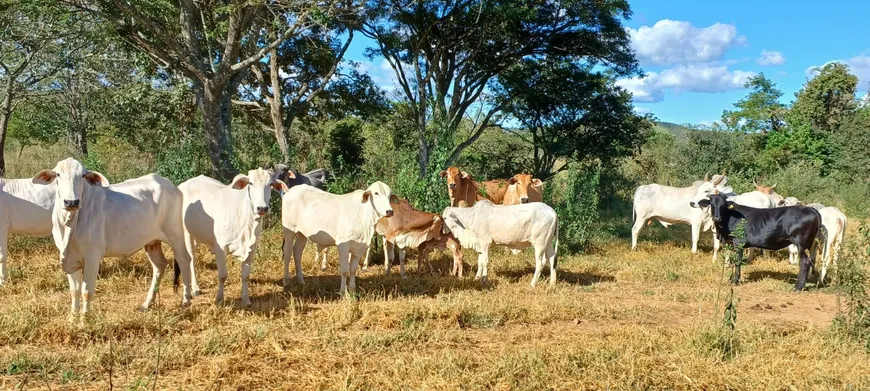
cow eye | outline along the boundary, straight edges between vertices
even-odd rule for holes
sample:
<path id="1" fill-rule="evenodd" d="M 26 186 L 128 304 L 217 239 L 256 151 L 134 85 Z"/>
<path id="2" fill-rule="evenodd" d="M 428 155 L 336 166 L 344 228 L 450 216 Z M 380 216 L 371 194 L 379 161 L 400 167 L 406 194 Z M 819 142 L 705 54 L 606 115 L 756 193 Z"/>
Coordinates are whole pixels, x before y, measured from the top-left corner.
<path id="1" fill-rule="evenodd" d="M 377 192 L 375 192 L 375 195 L 379 195 L 379 193 Z"/>

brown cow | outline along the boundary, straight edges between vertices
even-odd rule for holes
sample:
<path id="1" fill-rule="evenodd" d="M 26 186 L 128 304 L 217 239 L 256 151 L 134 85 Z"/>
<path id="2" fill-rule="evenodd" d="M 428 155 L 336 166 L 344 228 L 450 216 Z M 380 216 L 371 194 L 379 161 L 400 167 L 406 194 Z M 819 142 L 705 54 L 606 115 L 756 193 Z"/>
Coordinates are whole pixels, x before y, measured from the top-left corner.
<path id="1" fill-rule="evenodd" d="M 423 259 L 428 263 L 428 253 L 434 249 L 450 249 L 453 254 L 453 268 L 451 273 L 462 277 L 462 264 L 463 260 L 459 242 L 450 234 L 442 234 L 443 221 L 440 215 L 420 211 L 413 208 L 406 199 L 400 199 L 399 204 L 393 204 L 393 216 L 389 218 L 381 218 L 375 228 L 377 233 L 384 237 L 384 251 L 386 256 L 385 271 L 389 275 L 395 247 L 399 250 L 400 272 L 403 278 L 405 274 L 404 262 L 405 258 L 405 249 L 409 248 L 418 250 L 418 274 L 421 269 Z M 430 272 L 432 270 L 431 263 L 429 265 Z"/>
<path id="2" fill-rule="evenodd" d="M 507 180 L 492 180 L 484 182 L 480 182 L 474 181 L 470 174 L 455 167 L 450 167 L 445 170 L 440 172 L 439 177 L 446 178 L 451 205 L 452 207 L 472 207 L 477 200 L 488 199 L 496 204 L 501 204 L 509 186 Z M 485 189 L 485 196 L 479 193 L 481 188 Z"/>
<path id="3" fill-rule="evenodd" d="M 775 206 L 779 206 L 783 202 L 784 198 L 773 190 L 777 187 L 777 183 L 771 186 L 765 186 L 757 184 L 757 182 L 753 179 L 753 185 L 757 191 L 768 195 L 773 201 Z"/>
<path id="4" fill-rule="evenodd" d="M 543 183 L 540 179 L 534 178 L 528 174 L 516 174 L 508 180 L 509 185 L 504 197 L 502 205 L 514 205 L 531 202 L 542 202 L 543 198 L 542 193 Z"/>

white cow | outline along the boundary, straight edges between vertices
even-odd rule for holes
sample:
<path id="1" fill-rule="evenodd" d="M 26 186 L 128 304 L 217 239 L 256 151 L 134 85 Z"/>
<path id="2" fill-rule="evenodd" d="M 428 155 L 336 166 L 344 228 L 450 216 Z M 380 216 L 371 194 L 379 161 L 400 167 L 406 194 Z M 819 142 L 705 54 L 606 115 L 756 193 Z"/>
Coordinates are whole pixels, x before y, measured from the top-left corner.
<path id="1" fill-rule="evenodd" d="M 236 176 L 229 186 L 206 176 L 199 176 L 186 181 L 178 186 L 184 196 L 183 217 L 186 244 L 191 261 L 193 293 L 198 294 L 199 288 L 193 271 L 196 243 L 203 243 L 215 256 L 218 272 L 218 290 L 216 294 L 216 303 L 222 303 L 224 296 L 224 288 L 227 277 L 227 252 L 242 260 L 241 278 L 242 282 L 242 306 L 250 306 L 248 285 L 252 262 L 263 227 L 263 216 L 268 214 L 272 188 L 282 192 L 288 190 L 287 185 L 275 177 L 273 171 L 260 168 Z M 290 171 L 288 174 L 292 179 L 295 175 Z"/>
<path id="2" fill-rule="evenodd" d="M 776 206 L 774 198 L 769 194 L 757 190 L 740 194 L 736 194 L 729 188 L 725 191 L 720 191 L 720 193 L 726 195 L 728 201 L 732 201 L 740 205 L 758 208 L 772 208 Z M 716 187 L 712 180 L 701 184 L 698 188 L 697 192 L 690 205 L 693 205 L 702 199 L 707 198 Z M 713 246 L 713 255 L 712 260 L 716 263 L 720 246 L 719 238 L 714 227 L 712 227 L 714 235 Z M 746 259 L 751 260 L 754 255 L 754 250 L 751 250 Z M 705 214 L 710 212 L 702 208 L 692 208 L 702 210 Z"/>
<path id="3" fill-rule="evenodd" d="M 540 202 L 506 206 L 493 204 L 487 200 L 480 200 L 471 208 L 447 207 L 442 214 L 446 230 L 452 233 L 462 246 L 472 248 L 478 252 L 478 265 L 476 277 L 480 278 L 482 282 L 486 282 L 488 274 L 488 252 L 492 246 L 502 246 L 512 249 L 522 250 L 530 246 L 534 246 L 536 270 L 529 286 L 534 287 L 542 272 L 545 263 L 549 260 L 551 285 L 556 283 L 556 254 L 558 247 L 558 217 L 552 207 Z"/>
<path id="4" fill-rule="evenodd" d="M 69 158 L 59 162 L 54 169 L 41 171 L 33 179 L 33 183 L 46 184 L 56 182 L 57 186 L 52 214 L 52 235 L 60 254 L 61 265 L 68 277 L 72 299 L 72 315 L 80 311 L 87 314 L 94 291 L 100 264 L 103 257 L 121 257 L 131 255 L 144 247 L 153 268 L 152 283 L 142 307 L 146 310 L 152 303 L 167 263 L 161 248 L 161 242 L 168 242 L 175 255 L 184 284 L 182 304 L 188 304 L 191 298 L 189 265 L 190 261 L 185 247 L 182 220 L 182 192 L 168 180 L 153 174 L 111 185 L 101 173 L 87 170 L 76 160 Z"/>
<path id="5" fill-rule="evenodd" d="M 819 284 L 824 283 L 827 270 L 832 261 L 835 265 L 839 257 L 839 250 L 844 240 L 846 228 L 847 220 L 846 216 L 837 207 L 826 207 L 821 204 L 815 203 L 805 205 L 818 210 L 822 218 L 822 230 L 820 230 L 820 239 L 823 245 L 822 256 L 822 265 L 819 278 Z M 791 206 L 801 204 L 797 198 L 789 197 L 782 201 L 782 206 Z M 790 256 L 788 261 L 792 264 L 797 264 L 797 259 L 798 255 L 796 249 L 791 246 L 789 248 Z"/>
<path id="6" fill-rule="evenodd" d="M 389 217 L 393 215 L 392 203 L 398 203 L 398 197 L 392 194 L 390 187 L 377 180 L 365 190 L 359 190 L 338 196 L 310 186 L 295 186 L 285 193 L 282 200 L 284 283 L 285 287 L 290 284 L 289 265 L 291 250 L 294 258 L 297 279 L 300 284 L 304 282 L 301 261 L 303 251 L 308 240 L 314 242 L 319 249 L 334 246 L 338 246 L 341 286 L 340 291 L 343 295 L 349 288 L 352 292 L 356 288 L 355 275 L 361 257 L 365 256 L 375 231 L 375 225 L 381 217 Z"/>
<path id="7" fill-rule="evenodd" d="M 0 286 L 8 279 L 7 263 L 8 255 L 8 234 L 20 234 L 38 237 L 46 237 L 51 235 L 52 229 L 51 213 L 54 203 L 56 188 L 54 183 L 47 185 L 34 184 L 30 178 L 24 179 L 0 179 L 0 220 Z"/>
<path id="8" fill-rule="evenodd" d="M 713 226 L 709 212 L 690 207 L 689 203 L 694 200 L 702 184 L 713 184 L 709 191 L 714 187 L 721 192 L 733 192 L 727 184 L 727 178 L 723 175 L 714 175 L 711 181 L 708 175 L 704 181 L 695 181 L 692 186 L 681 188 L 652 184 L 638 187 L 635 192 L 633 206 L 633 212 L 634 224 L 632 228 L 632 249 L 636 249 L 639 232 L 650 219 L 656 220 L 666 228 L 674 224 L 686 224 L 691 225 L 692 233 L 692 252 L 696 254 L 700 232 L 710 230 Z"/>

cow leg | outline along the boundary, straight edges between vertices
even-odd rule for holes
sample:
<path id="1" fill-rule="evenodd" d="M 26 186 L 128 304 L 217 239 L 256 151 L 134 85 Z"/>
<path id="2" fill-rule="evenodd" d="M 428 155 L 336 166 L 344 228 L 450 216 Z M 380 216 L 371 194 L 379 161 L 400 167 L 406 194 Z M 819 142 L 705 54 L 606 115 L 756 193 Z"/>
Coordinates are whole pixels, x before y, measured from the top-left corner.
<path id="1" fill-rule="evenodd" d="M 198 296 L 202 294 L 196 278 L 194 265 L 195 259 L 196 242 L 189 233 L 185 229 L 184 235 L 185 249 L 190 259 L 189 265 L 190 281 L 189 289 L 192 291 L 192 296 Z M 179 262 L 179 267 L 181 267 L 179 256 L 180 252 L 176 251 L 176 247 L 173 247 L 173 253 L 175 254 L 176 262 Z"/>
<path id="2" fill-rule="evenodd" d="M 182 306 L 189 305 L 193 295 L 200 295 L 199 288 L 196 282 L 194 274 L 194 262 L 191 256 L 195 249 L 196 244 L 193 240 L 193 245 L 189 247 L 184 238 L 174 240 L 172 235 L 170 238 L 167 242 L 172 250 L 179 270 L 182 281 Z"/>
<path id="3" fill-rule="evenodd" d="M 297 280 L 300 285 L 304 283 L 303 271 L 302 266 L 302 258 L 304 250 L 308 240 L 305 236 L 300 233 L 295 233 L 295 242 L 293 246 L 293 253 L 295 265 L 295 269 Z M 321 251 L 324 253 L 324 260 L 325 258 L 325 253 L 328 248 L 328 246 Z M 319 253 L 320 251 L 319 247 L 318 249 Z"/>
<path id="4" fill-rule="evenodd" d="M 366 251 L 366 255 L 364 260 L 363 263 L 362 270 L 367 272 L 369 264 L 371 255 L 371 246 L 369 246 Z"/>
<path id="5" fill-rule="evenodd" d="M 218 288 L 215 300 L 216 305 L 221 304 L 224 300 L 224 290 L 226 281 L 228 277 L 227 264 L 227 258 L 225 248 L 215 245 L 212 251 L 215 255 L 215 258 L 218 271 Z"/>
<path id="6" fill-rule="evenodd" d="M 715 227 L 715 226 L 710 230 L 712 230 L 713 236 L 713 253 L 712 260 L 715 264 L 718 260 L 718 253 L 721 246 L 721 245 L 717 231 Z"/>
<path id="7" fill-rule="evenodd" d="M 252 265 L 252 261 L 254 257 L 255 252 L 255 248 L 251 250 L 251 251 L 241 265 L 241 304 L 243 307 L 247 307 L 251 306 L 251 302 L 249 296 L 249 279 L 251 271 Z"/>
<path id="8" fill-rule="evenodd" d="M 291 256 L 294 246 L 294 239 L 295 233 L 292 232 L 286 229 L 283 229 L 282 253 L 283 259 L 284 272 L 283 285 L 285 289 L 289 287 L 290 283 L 290 279 L 289 266 Z M 298 269 L 297 270 L 297 275 L 301 275 Z"/>
<path id="9" fill-rule="evenodd" d="M 447 246 L 450 248 L 453 254 L 453 272 L 456 276 L 462 278 L 463 274 L 464 261 L 462 252 L 460 250 L 458 243 L 452 242 L 454 243 L 448 242 Z"/>
<path id="10" fill-rule="evenodd" d="M 315 264 L 317 263 L 318 259 L 318 255 L 320 255 L 322 259 L 321 264 L 321 271 L 326 271 L 328 267 L 328 258 L 327 260 L 328 247 L 319 248 L 321 247 L 317 245 L 317 251 L 315 255 Z"/>
<path id="11" fill-rule="evenodd" d="M 7 267 L 8 251 L 8 233 L 5 227 L 0 230 L 0 287 L 7 280 L 9 276 Z"/>
<path id="12" fill-rule="evenodd" d="M 639 233 L 648 219 L 646 216 L 642 218 L 638 215 L 632 228 L 632 239 L 631 248 L 632 250 L 636 249 Z"/>
<path id="13" fill-rule="evenodd" d="M 534 251 L 535 259 L 535 271 L 530 284 L 530 288 L 534 288 L 542 272 L 545 262 L 545 257 L 546 255 L 544 249 L 539 248 L 535 247 Z"/>
<path id="14" fill-rule="evenodd" d="M 81 307 L 80 303 L 82 290 L 82 285 L 83 275 L 81 262 L 77 260 L 75 261 L 67 257 L 62 265 L 64 270 L 67 274 L 69 284 L 71 300 L 71 306 L 70 313 L 71 321 L 77 315 L 79 314 Z"/>
<path id="15" fill-rule="evenodd" d="M 740 283 L 741 270 L 744 254 L 744 249 L 740 246 L 739 242 L 735 241 L 736 255 L 737 258 L 734 273 L 732 277 L 732 283 L 736 285 Z"/>
<path id="16" fill-rule="evenodd" d="M 795 291 L 800 291 L 804 288 L 808 276 L 809 270 L 811 266 L 810 257 L 806 254 L 806 250 L 798 246 L 799 253 L 800 257 L 800 262 L 798 278 L 795 287 Z"/>
<path id="17" fill-rule="evenodd" d="M 154 299 L 158 291 L 159 284 L 166 269 L 167 261 L 162 251 L 160 242 L 153 242 L 146 245 L 144 249 L 153 269 L 151 285 L 147 294 L 146 299 L 141 308 L 146 311 L 153 302 Z"/>
<path id="18" fill-rule="evenodd" d="M 387 275 L 391 274 L 393 259 L 392 253 L 393 244 L 388 241 L 386 237 L 382 237 L 384 256 L 384 274 Z M 400 268 L 400 274 L 404 277 L 404 269 L 403 264 Z"/>
<path id="19" fill-rule="evenodd" d="M 691 223 L 692 246 L 692 254 L 696 254 L 698 250 L 698 244 L 700 236 L 701 228 L 701 223 Z"/>
<path id="20" fill-rule="evenodd" d="M 549 284 L 553 285 L 557 282 L 556 261 L 556 252 L 552 242 L 547 246 L 545 256 L 549 260 L 550 272 L 550 277 Z"/>
<path id="21" fill-rule="evenodd" d="M 485 285 L 488 281 L 488 254 L 489 248 L 483 248 L 479 255 L 478 260 L 478 272 L 480 275 L 481 282 Z"/>
<path id="22" fill-rule="evenodd" d="M 347 292 L 347 281 L 350 275 L 349 257 L 350 259 L 349 244 L 347 243 L 343 243 L 338 245 L 339 261 L 340 283 L 340 289 L 339 293 L 344 296 Z"/>
<path id="23" fill-rule="evenodd" d="M 84 255 L 84 264 L 82 272 L 83 276 L 81 287 L 82 297 L 82 316 L 86 315 L 90 311 L 90 307 L 95 291 L 96 283 L 101 260 L 102 260 L 102 254 L 92 254 Z"/>
<path id="24" fill-rule="evenodd" d="M 425 260 L 430 271 L 430 272 L 434 272 L 434 268 L 431 263 L 429 259 L 429 255 L 432 251 L 432 247 L 425 244 L 418 249 L 418 264 L 424 260 Z M 440 269 L 438 272 L 440 273 Z"/>
<path id="25" fill-rule="evenodd" d="M 356 273 L 359 267 L 361 256 L 356 254 L 350 253 L 350 265 L 349 282 L 348 287 L 350 292 L 356 292 Z"/>
<path id="26" fill-rule="evenodd" d="M 792 244 L 788 246 L 789 256 L 789 263 L 793 265 L 797 264 L 799 256 L 798 251 L 796 246 Z"/>
<path id="27" fill-rule="evenodd" d="M 836 238 L 832 233 L 828 233 L 825 238 L 824 247 L 822 253 L 822 265 L 818 282 L 818 286 L 824 284 L 827 268 L 829 267 L 832 257 L 832 251 L 834 247 L 834 243 Z"/>

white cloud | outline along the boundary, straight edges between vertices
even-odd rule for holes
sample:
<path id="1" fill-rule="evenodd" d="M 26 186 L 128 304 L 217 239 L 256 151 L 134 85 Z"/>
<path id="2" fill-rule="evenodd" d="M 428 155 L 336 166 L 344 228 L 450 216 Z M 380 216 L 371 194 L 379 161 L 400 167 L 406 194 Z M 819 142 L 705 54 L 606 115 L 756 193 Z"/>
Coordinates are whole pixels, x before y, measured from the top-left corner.
<path id="1" fill-rule="evenodd" d="M 379 63 L 374 63 L 370 61 L 359 61 L 355 62 L 357 71 L 367 74 L 372 78 L 372 81 L 383 89 L 389 91 L 397 87 L 398 85 L 395 73 L 389 64 L 386 59 L 381 59 Z"/>
<path id="2" fill-rule="evenodd" d="M 757 61 L 760 65 L 769 66 L 773 66 L 780 65 L 785 63 L 785 57 L 781 52 L 775 51 L 762 50 L 761 54 Z"/>
<path id="3" fill-rule="evenodd" d="M 632 45 L 641 63 L 665 66 L 693 62 L 703 62 L 718 61 L 722 59 L 726 51 L 731 47 L 745 44 L 746 38 L 738 35 L 736 26 L 727 24 L 717 23 L 705 28 L 698 28 L 687 22 L 664 19 L 659 21 L 651 27 L 643 26 L 637 29 L 629 29 L 632 41 Z"/>
<path id="4" fill-rule="evenodd" d="M 685 92 L 714 93 L 742 89 L 748 78 L 755 76 L 754 72 L 736 70 L 732 71 L 723 65 L 707 64 L 688 64 L 665 70 L 659 73 L 649 72 L 643 79 L 638 77 L 620 80 L 616 84 L 624 88 L 633 94 L 633 101 L 638 102 L 658 102 L 663 100 L 665 91 L 669 90 Z"/>
<path id="5" fill-rule="evenodd" d="M 649 108 L 637 106 L 634 106 L 634 112 L 641 115 L 651 113 L 651 111 Z"/>
<path id="6" fill-rule="evenodd" d="M 870 87 L 870 55 L 860 55 L 844 60 L 839 60 L 831 61 L 822 65 L 809 67 L 805 72 L 805 73 L 810 80 L 817 75 L 816 68 L 821 68 L 830 63 L 837 62 L 847 65 L 850 73 L 858 77 L 858 91 L 867 91 Z"/>

